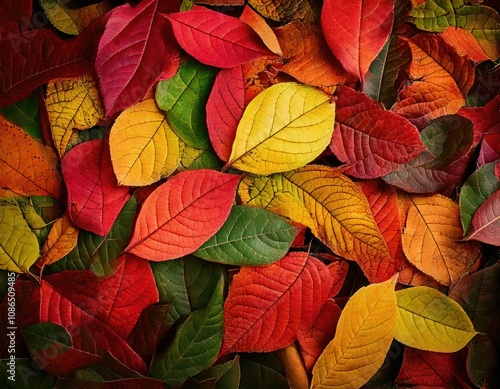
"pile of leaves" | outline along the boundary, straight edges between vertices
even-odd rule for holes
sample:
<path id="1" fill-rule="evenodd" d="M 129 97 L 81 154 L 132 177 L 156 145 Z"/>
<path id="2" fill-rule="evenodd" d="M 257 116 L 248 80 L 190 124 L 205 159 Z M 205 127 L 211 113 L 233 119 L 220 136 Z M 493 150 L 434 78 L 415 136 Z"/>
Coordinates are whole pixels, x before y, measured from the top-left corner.
<path id="1" fill-rule="evenodd" d="M 345 388 L 374 387 L 499 388 L 500 294 L 500 30 L 499 3 L 494 0 L 145 0 L 132 2 L 83 0 L 3 0 L 0 6 L 0 181 L 1 373 L 7 388 Z M 16 372 L 14 382 L 7 366 L 14 357 Z"/>

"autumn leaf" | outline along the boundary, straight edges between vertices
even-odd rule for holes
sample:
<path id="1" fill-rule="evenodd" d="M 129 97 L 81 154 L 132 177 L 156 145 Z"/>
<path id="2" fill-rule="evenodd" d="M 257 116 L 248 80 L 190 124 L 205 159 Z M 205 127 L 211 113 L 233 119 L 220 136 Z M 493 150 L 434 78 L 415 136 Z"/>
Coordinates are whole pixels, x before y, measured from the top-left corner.
<path id="1" fill-rule="evenodd" d="M 0 176 L 0 187 L 4 187 L 22 195 L 28 195 L 51 196 L 57 199 L 62 197 L 61 193 L 62 189 L 58 171 L 57 170 L 57 157 L 53 150 L 40 142 L 32 138 L 20 128 L 7 120 L 0 114 L 0 129 L 2 136 L 2 142 L 0 142 L 0 168 L 2 173 Z"/>
<path id="2" fill-rule="evenodd" d="M 367 2 L 362 0 L 356 0 L 345 3 L 340 0 L 325 0 L 321 15 L 321 26 L 329 47 L 345 69 L 363 82 L 370 65 L 381 50 L 388 39 L 393 24 L 394 10 L 393 0 L 379 0 Z"/>
<path id="3" fill-rule="evenodd" d="M 168 124 L 165 115 L 159 110 L 154 99 L 148 99 L 124 111 L 120 114 L 114 123 L 110 133 L 110 152 L 113 169 L 119 185 L 140 186 L 148 185 L 161 179 L 172 173 L 178 165 L 180 160 L 179 140 Z"/>
<path id="4" fill-rule="evenodd" d="M 62 173 L 67 186 L 68 196 L 68 214 L 73 223 L 77 226 L 103 236 L 108 234 L 122 208 L 130 197 L 127 187 L 119 187 L 112 168 L 108 142 L 100 140 L 93 140 L 74 147 L 71 151 L 66 154 L 62 161 Z"/>
<path id="5" fill-rule="evenodd" d="M 498 207 L 498 202 L 500 199 L 500 190 L 497 190 L 487 198 L 475 212 L 471 222 L 471 226 L 465 240 L 476 240 L 494 245 L 500 245 L 500 238 L 498 234 L 500 230 L 500 213 Z"/>
<path id="6" fill-rule="evenodd" d="M 475 62 L 480 62 L 488 60 L 489 58 L 470 31 L 463 29 L 449 26 L 441 35 L 445 41 L 456 49 L 458 54 L 464 56 L 468 57 Z"/>
<path id="7" fill-rule="evenodd" d="M 134 7 L 128 3 L 113 9 L 107 22 L 105 32 L 100 40 L 95 63 L 107 116 L 113 116 L 120 111 L 130 107 L 143 98 L 156 81 L 173 66 L 178 55 L 178 47 L 172 36 L 172 32 L 168 23 L 158 11 L 159 4 L 158 0 L 147 0 Z M 119 79 L 115 78 L 117 71 L 120 75 Z"/>
<path id="8" fill-rule="evenodd" d="M 238 126 L 230 158 L 226 166 L 231 166 L 247 172 L 259 174 L 268 174 L 286 171 L 303 166 L 319 155 L 327 146 L 332 135 L 335 112 L 335 105 L 331 103 L 327 95 L 312 88 L 294 83 L 281 83 L 267 89 L 250 102 L 245 111 Z"/>
<path id="9" fill-rule="evenodd" d="M 382 283 L 370 285 L 359 290 L 350 298 L 340 317 L 334 339 L 328 344 L 313 368 L 312 388 L 349 387 L 361 387 L 372 377 L 382 364 L 391 344 L 396 329 L 397 317 L 397 306 L 394 291 L 396 276 Z M 376 340 L 366 342 L 366 338 Z"/>
<path id="10" fill-rule="evenodd" d="M 40 258 L 38 262 L 41 265 L 49 265 L 59 260 L 69 253 L 77 244 L 78 233 L 79 231 L 71 222 L 66 213 L 63 217 L 57 220 L 53 224 L 40 254 Z"/>
<path id="11" fill-rule="evenodd" d="M 149 260 L 158 261 L 177 258 L 195 251 L 217 231 L 228 218 L 240 176 L 200 169 L 195 171 L 183 171 L 154 191 L 144 203 L 139 213 L 131 240 L 126 250 Z M 150 212 L 154 212 L 155 216 L 151 221 Z M 205 213 L 210 214 L 209 218 L 205 218 Z"/>
<path id="12" fill-rule="evenodd" d="M 247 5 L 243 10 L 243 12 L 240 17 L 240 20 L 248 25 L 257 33 L 269 50 L 278 55 L 282 56 L 283 54 L 281 50 L 280 45 L 276 36 L 272 29 L 260 15 L 254 11 Z"/>
<path id="13" fill-rule="evenodd" d="M 358 187 L 338 170 L 322 166 L 309 165 L 304 168 L 280 174 L 265 177 L 248 176 L 243 179 L 238 192 L 243 202 L 267 209 L 306 226 L 336 254 L 348 259 L 357 261 L 369 279 L 387 279 L 387 268 L 393 264 L 386 243 L 375 221 L 365 196 Z"/>
<path id="14" fill-rule="evenodd" d="M 50 22 L 59 30 L 67 34 L 74 35 L 78 35 L 95 20 L 112 9 L 111 4 L 107 1 L 103 1 L 80 8 L 71 8 L 67 6 L 67 2 L 60 0 L 41 0 L 40 4 L 45 12 Z"/>
<path id="15" fill-rule="evenodd" d="M 252 28 L 238 19 L 201 7 L 194 7 L 191 11 L 171 14 L 167 16 L 171 23 L 175 35 L 181 47 L 197 60 L 204 64 L 221 68 L 231 68 L 271 53 L 262 42 Z"/>
<path id="16" fill-rule="evenodd" d="M 444 115 L 456 113 L 465 103 L 465 98 L 474 81 L 474 67 L 467 57 L 458 55 L 453 47 L 448 44 L 444 39 L 436 35 L 427 35 L 421 34 L 407 40 L 412 53 L 412 61 L 410 67 L 410 76 L 414 82 L 399 93 L 398 101 L 392 108 L 393 112 L 407 118 L 418 127 L 422 128 L 432 120 Z"/>
<path id="17" fill-rule="evenodd" d="M 314 19 L 314 15 L 310 5 L 307 0 L 292 0 L 284 2 L 280 2 L 269 0 L 248 0 L 249 4 L 263 16 L 272 20 L 286 22 L 293 20 L 302 20 L 306 22 L 310 22 Z"/>
<path id="18" fill-rule="evenodd" d="M 330 147 L 338 159 L 349 164 L 345 173 L 360 178 L 376 178 L 399 169 L 398 164 L 403 164 L 417 157 L 421 152 L 427 149 L 421 141 L 417 128 L 408 121 L 392 112 L 381 109 L 377 104 L 365 95 L 346 87 L 340 88 L 337 102 L 336 123 Z"/>
<path id="19" fill-rule="evenodd" d="M 479 246 L 459 241 L 462 237 L 462 231 L 457 204 L 448 198 L 440 195 L 426 196 L 411 195 L 403 201 L 408 201 L 409 207 L 404 219 L 404 231 L 402 236 L 403 248 L 408 260 L 418 268 L 444 285 L 453 285 L 459 278 L 465 274 L 472 265 L 479 257 Z"/>
<path id="20" fill-rule="evenodd" d="M 30 268 L 36 261 L 38 257 L 39 246 L 36 237 L 30 229 L 24 218 L 20 208 L 12 204 L 0 204 L 0 238 L 0 269 L 21 273 L 29 273 Z"/>
<path id="21" fill-rule="evenodd" d="M 73 133 L 73 129 L 82 130 L 86 130 L 97 124 L 99 120 L 104 117 L 104 111 L 96 81 L 91 73 L 75 79 L 62 80 L 55 82 L 50 82 L 47 87 L 47 93 L 45 101 L 51 127 L 52 137 L 60 158 L 64 156 L 70 139 Z"/>
<path id="22" fill-rule="evenodd" d="M 395 335 L 395 339 L 408 346 L 424 350 L 450 353 L 462 349 L 472 338 L 477 333 L 467 315 L 457 303 L 435 289 L 424 286 L 418 286 L 396 292 L 399 316 Z"/>
<path id="23" fill-rule="evenodd" d="M 284 72 L 309 85 L 318 86 L 329 86 L 343 84 L 354 79 L 345 71 L 337 60 L 326 47 L 326 43 L 319 26 L 311 24 L 306 24 L 299 21 L 295 21 L 276 29 L 276 35 L 283 51 L 283 55 L 286 61 L 281 70 Z"/>
<path id="24" fill-rule="evenodd" d="M 220 355 L 238 351 L 269 351 L 283 348 L 295 340 L 297 330 L 302 323 L 310 325 L 315 321 L 322 303 L 327 299 L 332 283 L 328 270 L 323 263 L 303 252 L 294 252 L 289 254 L 279 261 L 266 267 L 243 267 L 233 280 L 231 284 L 229 294 L 224 305 L 224 338 Z M 292 301 L 301 301 L 300 305 L 295 305 L 294 309 L 290 309 Z M 252 303 L 257 297 L 262 302 L 257 306 Z M 259 296 L 266 296 L 264 301 Z"/>

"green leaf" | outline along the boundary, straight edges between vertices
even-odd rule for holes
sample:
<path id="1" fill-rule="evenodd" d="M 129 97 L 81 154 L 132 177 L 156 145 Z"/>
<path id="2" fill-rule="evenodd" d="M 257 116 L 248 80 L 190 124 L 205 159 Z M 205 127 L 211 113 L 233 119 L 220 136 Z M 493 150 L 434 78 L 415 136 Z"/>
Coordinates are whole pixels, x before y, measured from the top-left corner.
<path id="1" fill-rule="evenodd" d="M 366 80 L 363 86 L 363 91 L 374 100 L 382 102 L 388 110 L 395 103 L 400 85 L 398 81 L 401 72 L 411 63 L 411 52 L 406 42 L 398 38 L 395 34 L 384 46 L 381 51 L 372 63 L 366 76 Z"/>
<path id="2" fill-rule="evenodd" d="M 220 230 L 193 254 L 199 257 L 211 261 L 225 264 L 242 266 L 265 265 L 273 263 L 285 256 L 293 241 L 297 230 L 283 219 L 271 212 L 260 208 L 236 205 L 232 209 L 229 217 Z"/>
<path id="3" fill-rule="evenodd" d="M 8 378 L 12 375 L 8 372 L 11 365 L 6 364 L 10 361 L 6 359 L 0 360 L 0 385 L 6 389 L 49 389 L 54 388 L 55 378 L 34 364 L 30 358 L 15 358 L 15 382 Z"/>
<path id="4" fill-rule="evenodd" d="M 35 90 L 30 96 L 11 105 L 6 107 L 0 108 L 0 114 L 1 114 L 10 121 L 16 124 L 25 130 L 28 134 L 37 139 L 43 140 L 40 124 L 37 93 Z"/>
<path id="5" fill-rule="evenodd" d="M 117 263 L 116 258 L 123 250 L 126 246 L 130 237 L 137 207 L 137 202 L 133 196 L 125 205 L 122 209 L 109 233 L 106 237 L 99 236 L 88 231 L 80 230 L 77 246 L 65 257 L 51 265 L 44 267 L 48 274 L 56 273 L 65 270 L 81 270 L 90 269 L 94 271 L 98 276 L 102 277 L 111 274 L 114 270 Z"/>
<path id="6" fill-rule="evenodd" d="M 224 267 L 221 265 L 204 261 L 193 256 L 187 256 L 180 259 L 151 263 L 152 268 L 158 290 L 161 303 L 171 303 L 171 308 L 167 316 L 171 323 L 175 322 L 181 316 L 190 314 L 192 311 L 206 307 L 221 276 L 225 274 Z"/>
<path id="7" fill-rule="evenodd" d="M 72 346 L 72 342 L 71 337 L 65 328 L 56 323 L 48 322 L 41 323 L 22 328 L 21 331 L 23 338 L 30 349 L 37 350 L 43 350 L 51 348 L 54 353 L 53 356 L 61 354 Z"/>
<path id="8" fill-rule="evenodd" d="M 212 148 L 205 149 L 199 149 L 186 145 L 183 151 L 181 157 L 181 161 L 178 170 L 188 170 L 207 169 L 220 170 L 223 165 L 221 161 L 215 153 Z"/>
<path id="9" fill-rule="evenodd" d="M 474 215 L 477 210 L 487 198 L 500 188 L 500 181 L 494 172 L 495 166 L 497 162 L 492 162 L 482 166 L 471 175 L 469 177 L 463 186 L 460 195 L 459 203 L 461 219 L 464 232 L 464 235 L 466 235 L 470 227 Z"/>
<path id="10" fill-rule="evenodd" d="M 459 304 L 435 289 L 422 286 L 396 291 L 399 315 L 396 330 L 395 339 L 408 346 L 419 349 L 438 352 L 455 352 L 463 348 L 472 338 L 476 333 L 471 321 Z"/>
<path id="11" fill-rule="evenodd" d="M 500 318 L 500 296 L 498 292 L 500 289 L 500 262 L 496 264 L 464 277 L 460 279 L 450 293 L 450 297 L 458 303 L 465 311 L 471 320 L 476 330 L 483 333 L 489 332 Z"/>
<path id="12" fill-rule="evenodd" d="M 155 378 L 161 379 L 169 387 L 174 387 L 182 383 L 190 377 L 210 367 L 216 360 L 222 343 L 223 317 L 223 297 L 224 281 L 221 275 L 208 305 L 204 308 L 193 312 L 179 327 L 171 344 L 166 350 L 160 351 L 154 356 L 150 373 Z"/>
<path id="13" fill-rule="evenodd" d="M 39 253 L 39 247 L 38 240 L 29 227 L 23 216 L 21 209 L 15 205 L 7 203 L 0 205 L 0 269 L 21 273 L 29 273 L 29 269 L 37 260 Z"/>
<path id="14" fill-rule="evenodd" d="M 156 100 L 160 108 L 165 111 L 169 123 L 172 128 L 181 139 L 188 144 L 194 147 L 205 149 L 210 146 L 206 121 L 205 106 L 216 75 L 216 70 L 212 68 L 195 61 L 190 61 L 181 64 L 178 73 L 173 77 L 158 83 L 156 91 Z"/>
<path id="15" fill-rule="evenodd" d="M 241 376 L 239 389 L 256 389 L 256 383 L 258 383 L 258 388 L 289 389 L 290 386 L 283 372 L 278 358 L 275 353 L 263 353 L 261 354 L 245 354 L 241 355 L 240 362 Z"/>
<path id="16" fill-rule="evenodd" d="M 208 388 L 214 388 L 215 383 L 215 389 L 219 389 L 238 388 L 240 381 L 240 371 L 239 356 L 237 355 L 234 359 L 210 368 L 192 377 L 192 381 L 197 383 L 190 383 L 187 388 L 197 389 Z"/>

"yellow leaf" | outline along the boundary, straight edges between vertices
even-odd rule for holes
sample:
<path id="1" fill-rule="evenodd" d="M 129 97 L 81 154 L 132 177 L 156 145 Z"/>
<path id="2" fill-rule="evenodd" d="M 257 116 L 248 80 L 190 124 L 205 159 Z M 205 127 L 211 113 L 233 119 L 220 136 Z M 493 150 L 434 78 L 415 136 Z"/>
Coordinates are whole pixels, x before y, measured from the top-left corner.
<path id="1" fill-rule="evenodd" d="M 480 245 L 476 242 L 458 242 L 463 236 L 460 218 L 459 206 L 450 199 L 441 195 L 426 196 L 418 195 L 410 195 L 403 200 L 404 205 L 401 207 L 403 218 L 405 214 L 404 228 L 402 237 L 403 249 L 409 261 L 420 270 L 445 285 L 451 285 L 467 272 L 470 267 L 474 264 L 480 255 Z"/>
<path id="2" fill-rule="evenodd" d="M 266 209 L 310 228 L 313 234 L 323 242 L 336 254 L 348 259 L 357 261 L 367 276 L 373 280 L 372 275 L 382 274 L 384 265 L 388 261 L 392 261 L 385 241 L 375 221 L 368 201 L 361 190 L 339 170 L 323 166 L 309 165 L 302 168 L 284 173 L 267 176 L 248 175 L 242 181 L 239 187 L 239 194 L 242 201 L 251 205 Z"/>
<path id="3" fill-rule="evenodd" d="M 358 290 L 349 300 L 341 314 L 334 339 L 330 342 L 318 359 L 313 369 L 313 375 L 311 388 L 319 389 L 342 388 L 359 388 L 367 382 L 377 371 L 381 366 L 389 349 L 395 333 L 398 315 L 396 297 L 394 290 L 397 274 L 390 279 L 382 283 L 369 285 Z"/>
<path id="4" fill-rule="evenodd" d="M 104 110 L 97 85 L 96 81 L 90 73 L 77 78 L 70 79 L 66 79 L 48 83 L 47 90 L 46 105 L 52 132 L 53 140 L 60 157 L 64 156 L 69 141 L 73 133 L 73 129 L 84 130 L 93 127 L 104 115 Z"/>
<path id="5" fill-rule="evenodd" d="M 0 269 L 21 273 L 29 273 L 29 268 L 34 264 L 38 257 L 39 247 L 38 242 L 36 237 L 30 229 L 24 218 L 20 208 L 12 204 L 2 204 L 0 207 Z"/>
<path id="6" fill-rule="evenodd" d="M 335 114 L 335 106 L 328 95 L 309 86 L 291 82 L 273 85 L 259 94 L 248 105 L 237 128 L 230 158 L 226 166 L 231 166 L 244 171 L 257 174 L 268 174 L 286 171 L 304 166 L 322 153 L 331 141 Z"/>
<path id="7" fill-rule="evenodd" d="M 65 0 L 41 0 L 40 3 L 45 12 L 49 20 L 58 30 L 71 35 L 77 35 L 85 28 L 100 16 L 112 9 L 111 4 L 105 1 L 80 8 L 70 8 L 64 5 L 69 1 Z"/>
<path id="8" fill-rule="evenodd" d="M 452 353 L 462 349 L 472 338 L 476 333 L 470 320 L 459 304 L 440 292 L 432 288 L 424 286 L 418 286 L 396 292 L 399 316 L 395 336 L 397 340 L 406 345 L 423 350 Z"/>
<path id="9" fill-rule="evenodd" d="M 40 265 L 48 265 L 53 263 L 64 257 L 66 255 L 76 246 L 78 237 L 78 228 L 74 226 L 66 214 L 61 219 L 56 220 L 52 226 L 41 252 L 41 257 L 39 261 Z"/>
<path id="10" fill-rule="evenodd" d="M 157 106 L 155 100 L 151 97 L 122 112 L 116 120 L 111 130 L 110 137 L 110 149 L 113 168 L 118 181 L 120 185 L 143 186 L 151 184 L 172 173 L 178 165 L 180 160 L 180 153 L 179 138 L 168 125 L 165 115 Z"/>

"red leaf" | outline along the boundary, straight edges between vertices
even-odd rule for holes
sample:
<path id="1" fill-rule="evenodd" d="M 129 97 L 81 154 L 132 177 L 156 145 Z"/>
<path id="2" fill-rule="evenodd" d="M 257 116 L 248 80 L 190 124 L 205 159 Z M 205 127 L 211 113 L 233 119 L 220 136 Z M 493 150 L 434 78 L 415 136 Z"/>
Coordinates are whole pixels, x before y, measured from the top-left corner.
<path id="1" fill-rule="evenodd" d="M 340 291 L 343 285 L 349 269 L 349 265 L 347 261 L 344 260 L 337 257 L 334 262 L 326 266 L 328 267 L 332 280 L 332 287 L 329 294 L 329 297 L 335 297 Z M 321 257 L 323 258 L 330 259 L 331 255 L 327 254 L 322 254 Z"/>
<path id="2" fill-rule="evenodd" d="M 376 178 L 389 173 L 399 168 L 398 164 L 406 163 L 417 157 L 426 148 L 421 141 L 417 128 L 406 119 L 382 108 L 366 95 L 347 87 L 341 87 L 339 97 L 336 103 L 336 122 L 331 145 L 331 149 L 340 161 L 350 163 L 345 172 L 359 178 Z"/>
<path id="3" fill-rule="evenodd" d="M 129 107 L 143 98 L 152 86 L 174 63 L 178 55 L 178 48 L 168 21 L 158 13 L 158 0 L 146 0 L 133 7 L 129 2 L 117 8 L 112 12 L 106 25 L 105 31 L 100 41 L 95 65 L 106 110 L 108 116 L 112 116 L 116 113 Z"/>
<path id="4" fill-rule="evenodd" d="M 426 388 L 430 387 L 437 388 L 447 388 L 452 389 L 457 387 L 454 378 L 454 373 L 460 367 L 458 367 L 453 354 L 439 353 L 413 349 L 409 347 L 405 349 L 403 363 L 398 376 L 396 379 L 396 384 L 405 386 Z"/>
<path id="5" fill-rule="evenodd" d="M 303 252 L 292 252 L 279 261 L 269 266 L 263 267 L 242 267 L 240 272 L 234 277 L 224 307 L 224 336 L 222 348 L 220 355 L 241 351 L 262 352 L 280 349 L 292 343 L 296 338 L 297 331 L 300 325 L 310 327 L 315 321 L 324 303 L 328 299 L 332 284 L 332 279 L 327 268 L 323 263 Z"/>
<path id="6" fill-rule="evenodd" d="M 348 1 L 340 0 L 325 0 L 321 15 L 321 25 L 327 42 L 333 53 L 347 71 L 356 76 L 363 82 L 370 65 L 385 44 L 391 31 L 394 17 L 394 0 L 352 0 Z"/>
<path id="7" fill-rule="evenodd" d="M 62 171 L 68 194 L 68 213 L 74 224 L 79 227 L 103 236 L 107 235 L 123 206 L 129 200 L 128 187 L 119 187 L 112 168 L 108 142 L 101 140 L 92 140 L 79 145 L 68 151 L 62 161 Z"/>
<path id="8" fill-rule="evenodd" d="M 32 1 L 28 0 L 3 0 L 0 4 L 0 36 L 5 39 L 10 39 L 14 36 L 29 29 L 32 10 Z"/>
<path id="9" fill-rule="evenodd" d="M 334 337 L 338 321 L 340 317 L 341 311 L 340 307 L 330 298 L 323 306 L 315 322 L 310 328 L 300 327 L 297 333 L 297 337 L 298 341 L 307 371 L 311 372 L 314 365 L 325 348 Z"/>
<path id="10" fill-rule="evenodd" d="M 229 160 L 238 124 L 243 114 L 245 106 L 245 93 L 243 71 L 240 65 L 230 69 L 223 69 L 217 75 L 206 105 L 207 122 L 208 132 L 212 146 L 219 158 L 225 162 Z"/>
<path id="11" fill-rule="evenodd" d="M 480 166 L 487 163 L 492 162 L 500 158 L 500 96 L 497 96 L 484 107 L 466 107 L 459 110 L 458 114 L 471 120 L 474 126 L 474 146 L 482 140 L 480 152 L 477 163 Z"/>
<path id="12" fill-rule="evenodd" d="M 229 68 L 250 62 L 264 55 L 272 54 L 262 42 L 258 35 L 249 26 L 238 19 L 196 5 L 191 11 L 171 14 L 167 16 L 172 25 L 175 36 L 181 47 L 189 54 L 202 63 L 221 68 Z"/>
<path id="13" fill-rule="evenodd" d="M 0 61 L 2 68 L 0 75 L 0 106 L 7 106 L 26 97 L 36 88 L 56 78 L 67 78 L 80 76 L 92 71 L 91 60 L 97 40 L 102 31 L 106 15 L 95 22 L 77 37 L 73 39 L 63 40 L 56 35 L 51 29 L 39 29 L 31 31 L 23 31 L 19 34 L 13 33 L 6 33 L 7 39 L 0 39 Z"/>
<path id="14" fill-rule="evenodd" d="M 123 338 L 127 338 L 138 320 L 143 309 L 149 305 L 157 302 L 159 298 L 153 274 L 150 266 L 148 262 L 129 254 L 125 254 L 123 263 L 113 275 L 101 280 L 99 285 L 100 291 L 98 302 L 100 306 L 97 318 L 107 326 L 113 329 L 117 334 Z"/>
<path id="15" fill-rule="evenodd" d="M 180 173 L 159 187 L 146 199 L 138 216 L 133 234 L 129 246 L 124 250 L 153 261 L 160 261 L 177 258 L 196 251 L 199 247 L 218 231 L 228 217 L 233 203 L 238 182 L 241 177 L 206 169 L 186 171 Z"/>
<path id="16" fill-rule="evenodd" d="M 466 238 L 468 240 L 476 240 L 496 246 L 500 246 L 500 190 L 497 190 L 489 197 L 484 201 L 474 214 L 468 234 Z"/>

